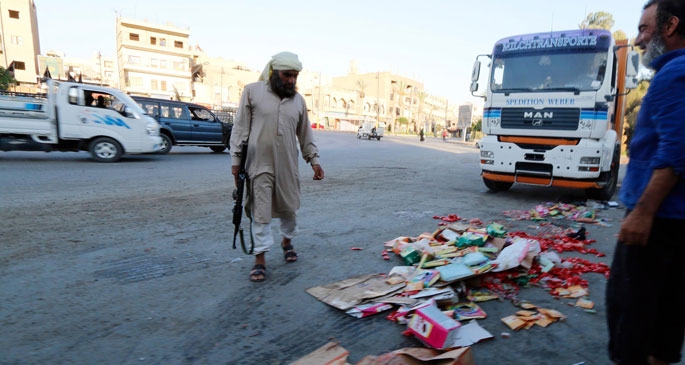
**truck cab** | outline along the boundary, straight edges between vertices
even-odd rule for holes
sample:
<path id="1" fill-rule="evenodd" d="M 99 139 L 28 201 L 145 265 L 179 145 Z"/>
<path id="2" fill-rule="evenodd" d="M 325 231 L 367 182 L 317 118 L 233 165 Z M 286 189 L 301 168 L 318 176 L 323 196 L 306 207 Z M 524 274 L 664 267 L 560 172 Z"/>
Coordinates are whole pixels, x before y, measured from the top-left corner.
<path id="1" fill-rule="evenodd" d="M 483 115 L 483 131 L 486 135 L 479 143 L 482 175 L 485 185 L 492 190 L 508 190 L 514 183 L 586 189 L 587 196 L 601 200 L 608 200 L 614 193 L 617 181 L 626 89 L 636 88 L 639 57 L 635 52 L 628 52 L 627 41 L 616 42 L 608 30 L 586 29 L 520 35 L 503 38 L 496 43 L 491 54 L 486 55 L 490 66 L 485 91 L 481 96 L 485 99 Z M 481 63 L 477 59 L 473 72 L 471 89 L 472 93 L 477 92 Z"/>

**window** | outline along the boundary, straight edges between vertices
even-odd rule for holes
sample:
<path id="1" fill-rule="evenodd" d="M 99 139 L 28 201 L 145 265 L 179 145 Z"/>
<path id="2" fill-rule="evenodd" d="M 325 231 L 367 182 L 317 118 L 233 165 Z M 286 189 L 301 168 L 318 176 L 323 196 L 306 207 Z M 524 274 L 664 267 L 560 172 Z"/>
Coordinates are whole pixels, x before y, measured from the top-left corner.
<path id="1" fill-rule="evenodd" d="M 141 57 L 137 56 L 130 55 L 128 58 L 128 64 L 140 64 L 141 59 L 139 58 Z"/>
<path id="2" fill-rule="evenodd" d="M 166 69 L 167 67 L 167 61 L 165 60 L 160 60 L 160 68 L 162 69 Z"/>
<path id="3" fill-rule="evenodd" d="M 11 44 L 14 45 L 22 46 L 23 44 L 23 40 L 22 36 L 19 36 L 13 35 L 9 38 L 11 38 Z"/>
<path id="4" fill-rule="evenodd" d="M 166 91 L 167 89 L 167 85 L 166 81 L 161 81 L 161 82 L 160 86 L 161 85 L 160 89 L 163 91 Z"/>
<path id="5" fill-rule="evenodd" d="M 143 86 L 143 79 L 140 77 L 130 77 L 130 86 Z"/>
<path id="6" fill-rule="evenodd" d="M 166 39 L 164 38 L 160 38 L 160 40 L 159 45 L 165 47 L 166 47 Z"/>
<path id="7" fill-rule="evenodd" d="M 181 71 L 185 71 L 185 62 L 181 61 L 175 61 L 173 64 L 174 70 Z"/>
<path id="8" fill-rule="evenodd" d="M 113 68 L 113 62 L 111 61 L 104 61 L 104 67 L 107 68 Z"/>
<path id="9" fill-rule="evenodd" d="M 177 48 L 183 48 L 183 42 L 181 41 L 174 41 L 174 47 Z"/>
<path id="10" fill-rule="evenodd" d="M 9 17 L 15 19 L 19 19 L 19 11 L 13 10 L 9 10 Z"/>
<path id="11" fill-rule="evenodd" d="M 150 66 L 153 68 L 159 68 L 159 60 L 155 58 L 152 58 L 151 61 Z"/>
<path id="12" fill-rule="evenodd" d="M 133 41 L 139 41 L 139 35 L 134 33 L 130 33 L 129 35 L 129 39 Z"/>
<path id="13" fill-rule="evenodd" d="M 14 66 L 15 70 L 25 70 L 25 63 L 20 61 L 14 61 Z"/>
<path id="14" fill-rule="evenodd" d="M 158 90 L 158 80 L 151 80 L 151 89 L 154 90 Z"/>
<path id="15" fill-rule="evenodd" d="M 155 45 L 157 44 L 157 40 L 156 37 L 150 37 L 150 43 L 151 45 Z"/>

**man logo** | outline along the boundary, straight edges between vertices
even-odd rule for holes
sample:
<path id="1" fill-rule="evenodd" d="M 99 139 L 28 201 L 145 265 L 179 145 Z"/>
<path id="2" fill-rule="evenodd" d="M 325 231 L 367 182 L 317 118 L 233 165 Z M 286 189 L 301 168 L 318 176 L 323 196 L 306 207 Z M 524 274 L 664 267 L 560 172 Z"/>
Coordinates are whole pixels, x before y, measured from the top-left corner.
<path id="1" fill-rule="evenodd" d="M 536 127 L 542 127 L 544 124 L 544 119 L 552 119 L 553 117 L 553 112 L 524 112 L 523 115 L 524 119 L 530 119 L 531 121 L 531 126 Z"/>

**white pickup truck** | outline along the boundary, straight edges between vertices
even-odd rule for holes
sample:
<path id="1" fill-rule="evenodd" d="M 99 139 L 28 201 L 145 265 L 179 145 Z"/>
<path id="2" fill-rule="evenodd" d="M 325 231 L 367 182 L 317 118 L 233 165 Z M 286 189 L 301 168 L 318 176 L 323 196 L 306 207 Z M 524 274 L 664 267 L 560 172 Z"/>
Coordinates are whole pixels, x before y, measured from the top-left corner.
<path id="1" fill-rule="evenodd" d="M 145 114 L 135 101 L 119 90 L 97 86 L 78 83 L 47 80 L 47 94 L 0 93 L 0 151 L 20 150 L 27 151 L 89 151 L 94 160 L 100 162 L 117 162 L 124 153 L 131 154 L 151 153 L 159 150 L 161 146 L 158 122 Z"/>

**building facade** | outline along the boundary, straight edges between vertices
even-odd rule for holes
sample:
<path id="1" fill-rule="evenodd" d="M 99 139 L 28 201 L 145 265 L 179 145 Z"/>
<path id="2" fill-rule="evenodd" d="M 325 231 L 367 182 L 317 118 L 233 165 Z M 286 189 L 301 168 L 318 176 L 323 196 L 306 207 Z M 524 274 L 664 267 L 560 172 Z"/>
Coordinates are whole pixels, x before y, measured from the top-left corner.
<path id="1" fill-rule="evenodd" d="M 191 77 L 191 48 L 189 44 L 189 30 L 169 24 L 165 25 L 154 24 L 143 21 L 118 17 L 116 21 L 116 51 L 119 74 L 119 88 L 129 94 L 188 101 L 192 100 Z"/>
<path id="2" fill-rule="evenodd" d="M 35 6 L 32 0 L 0 0 L 3 28 L 9 22 L 21 21 L 24 25 L 14 32 L 22 31 L 22 37 L 32 41 L 23 43 L 22 53 L 6 44 L 9 35 L 3 29 L 3 62 L 8 63 L 10 53 L 26 60 L 19 76 L 35 90 L 40 90 L 40 79 L 47 69 L 53 79 L 78 81 L 118 88 L 128 94 L 196 102 L 217 110 L 230 111 L 236 109 L 245 85 L 257 81 L 262 69 L 254 70 L 239 62 L 208 55 L 198 46 L 189 44 L 190 30 L 170 24 L 159 24 L 116 16 L 116 58 L 104 57 L 99 51 L 87 60 L 68 58 L 56 51 L 40 54 Z M 455 105 L 450 105 L 446 99 L 429 93 L 420 81 L 390 72 L 359 73 L 353 64 L 347 75 L 333 77 L 304 69 L 298 77 L 298 91 L 305 97 L 312 121 L 332 130 L 355 131 L 364 122 L 378 123 L 392 133 L 417 133 L 423 129 L 425 133 L 439 133 L 444 128 L 453 128 L 464 123 L 456 120 Z M 463 118 L 472 118 L 464 114 Z"/>
<path id="3" fill-rule="evenodd" d="M 14 77 L 18 84 L 13 88 L 17 91 L 35 92 L 40 73 L 37 62 L 37 56 L 40 52 L 39 34 L 37 20 L 36 8 L 33 0 L 0 0 L 0 52 L 2 52 L 0 59 L 0 66 L 6 69 L 12 67 L 14 71 Z"/>

